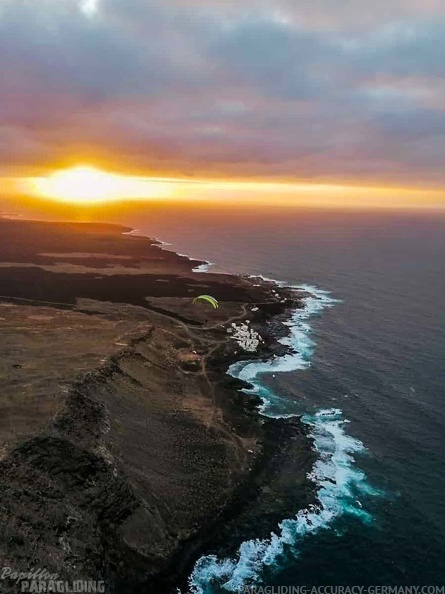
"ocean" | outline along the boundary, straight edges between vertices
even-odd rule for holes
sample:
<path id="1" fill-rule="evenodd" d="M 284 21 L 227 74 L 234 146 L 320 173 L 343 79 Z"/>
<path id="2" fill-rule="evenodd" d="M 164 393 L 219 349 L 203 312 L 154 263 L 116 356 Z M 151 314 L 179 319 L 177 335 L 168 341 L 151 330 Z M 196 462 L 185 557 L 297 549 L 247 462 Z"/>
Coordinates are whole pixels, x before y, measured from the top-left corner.
<path id="1" fill-rule="evenodd" d="M 309 427 L 320 455 L 313 472 L 322 508 L 298 511 L 281 523 L 269 540 L 244 542 L 236 559 L 202 557 L 190 577 L 190 594 L 217 594 L 246 591 L 245 586 L 436 586 L 445 584 L 445 467 L 445 359 L 445 214 L 431 213 L 362 212 L 208 207 L 193 207 L 157 207 L 127 214 L 114 221 L 131 225 L 144 234 L 158 237 L 172 246 L 167 248 L 212 262 L 211 271 L 265 276 L 304 292 L 306 308 L 295 312 L 289 327 L 292 355 L 279 360 L 234 365 L 229 372 L 252 382 L 262 402 L 259 414 L 274 416 L 300 415 Z"/>
<path id="2" fill-rule="evenodd" d="M 190 578 L 190 591 L 204 594 L 241 591 L 246 585 L 293 586 L 342 585 L 373 586 L 443 585 L 445 581 L 445 474 L 444 470 L 445 422 L 444 360 L 445 344 L 445 216 L 437 214 L 365 212 L 278 211 L 195 209 L 175 213 L 163 208 L 126 220 L 145 234 L 157 236 L 171 244 L 171 249 L 213 262 L 211 270 L 269 277 L 306 290 L 306 310 L 294 313 L 289 341 L 296 353 L 279 361 L 234 366 L 229 372 L 252 381 L 262 401 L 261 414 L 276 416 L 299 414 L 310 427 L 321 457 L 313 473 L 323 506 L 322 510 L 306 510 L 284 520 L 267 542 L 244 542 L 236 559 L 201 558 Z"/>

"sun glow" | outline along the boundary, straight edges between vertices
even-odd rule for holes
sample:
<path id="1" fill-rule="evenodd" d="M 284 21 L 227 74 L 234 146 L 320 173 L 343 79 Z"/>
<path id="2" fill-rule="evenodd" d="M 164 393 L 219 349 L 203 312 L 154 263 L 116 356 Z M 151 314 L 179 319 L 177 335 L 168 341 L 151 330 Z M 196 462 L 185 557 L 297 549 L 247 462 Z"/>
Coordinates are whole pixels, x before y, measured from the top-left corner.
<path id="1" fill-rule="evenodd" d="M 143 178 L 129 177 L 108 173 L 92 167 L 84 166 L 79 166 L 71 169 L 60 171 L 46 177 L 35 178 L 31 180 L 33 191 L 43 197 L 61 201 L 87 205 L 97 203 L 127 199 L 134 199 L 155 198 L 171 196 L 173 192 L 173 187 L 171 183 Z"/>
<path id="2" fill-rule="evenodd" d="M 85 208 L 120 202 L 170 200 L 174 202 L 199 202 L 212 204 L 274 206 L 292 206 L 358 208 L 419 208 L 444 210 L 445 192 L 434 189 L 358 186 L 330 183 L 315 183 L 274 180 L 258 180 L 186 177 L 148 177 L 111 173 L 89 166 L 78 166 L 57 171 L 47 176 L 35 177 L 0 177 L 0 196 L 5 195 L 38 198 Z"/>

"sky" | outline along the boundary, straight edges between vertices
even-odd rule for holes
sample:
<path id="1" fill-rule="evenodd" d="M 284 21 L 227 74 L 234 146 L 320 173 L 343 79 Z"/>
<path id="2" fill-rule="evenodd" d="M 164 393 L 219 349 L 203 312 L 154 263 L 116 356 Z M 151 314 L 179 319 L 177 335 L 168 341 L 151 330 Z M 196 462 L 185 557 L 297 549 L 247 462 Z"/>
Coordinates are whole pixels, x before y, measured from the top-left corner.
<path id="1" fill-rule="evenodd" d="M 259 182 L 410 189 L 419 192 L 419 204 L 445 205 L 445 0 L 143 0 L 0 0 L 0 179 L 43 174 L 80 163 L 132 175 Z"/>

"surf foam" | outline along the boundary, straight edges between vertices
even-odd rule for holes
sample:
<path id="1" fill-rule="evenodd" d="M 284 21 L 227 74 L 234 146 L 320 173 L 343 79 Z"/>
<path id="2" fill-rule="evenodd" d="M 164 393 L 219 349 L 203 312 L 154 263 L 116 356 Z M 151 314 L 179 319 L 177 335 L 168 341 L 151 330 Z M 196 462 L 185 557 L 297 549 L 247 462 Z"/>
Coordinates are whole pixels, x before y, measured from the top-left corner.
<path id="1" fill-rule="evenodd" d="M 214 263 L 207 261 L 192 269 L 193 272 L 209 272 L 207 271 L 211 268 L 210 267 L 214 266 Z"/>
<path id="2" fill-rule="evenodd" d="M 260 412 L 265 415 L 277 418 L 284 418 L 296 415 L 294 403 L 270 390 L 261 383 L 261 375 L 266 374 L 273 374 L 301 370 L 309 367 L 315 344 L 311 337 L 311 327 L 307 320 L 324 309 L 335 305 L 339 301 L 331 296 L 328 292 L 309 285 L 299 285 L 292 288 L 299 292 L 307 293 L 307 297 L 303 297 L 304 307 L 294 311 L 290 320 L 284 323 L 289 329 L 289 335 L 279 340 L 280 343 L 290 348 L 291 352 L 281 357 L 277 357 L 266 361 L 238 362 L 229 367 L 228 373 L 233 376 L 252 384 L 253 388 L 249 392 L 257 394 L 261 398 Z M 280 286 L 285 286 L 285 283 L 274 282 Z"/>
<path id="3" fill-rule="evenodd" d="M 310 433 L 319 456 L 310 475 L 311 479 L 317 484 L 319 505 L 298 512 L 295 517 L 283 521 L 267 540 L 252 540 L 242 543 L 236 559 L 220 559 L 213 555 L 199 558 L 189 579 L 190 592 L 194 594 L 210 594 L 217 591 L 239 592 L 248 585 L 261 583 L 264 569 L 278 570 L 284 558 L 296 558 L 304 538 L 328 527 L 335 519 L 345 514 L 351 514 L 368 523 L 372 518 L 363 508 L 360 498 L 375 493 L 366 481 L 366 475 L 355 466 L 355 454 L 363 452 L 365 448 L 359 440 L 347 434 L 345 430 L 346 421 L 340 409 L 323 409 L 312 415 L 304 415 L 301 420 L 310 427 Z M 283 357 L 262 361 L 240 362 L 228 368 L 231 375 L 249 382 L 253 387 L 249 391 L 257 394 L 262 400 L 260 411 L 265 416 L 279 418 L 295 416 L 292 403 L 272 391 L 261 383 L 261 377 L 265 374 L 294 371 L 308 368 L 315 344 L 311 337 L 311 327 L 307 319 L 338 303 L 328 292 L 309 285 L 300 285 L 292 288 L 308 294 L 304 298 L 304 308 L 296 310 L 287 324 L 290 331 L 289 336 L 281 339 L 281 343 L 291 348 L 291 352 Z M 285 282 L 277 284 L 285 287 Z"/>
<path id="4" fill-rule="evenodd" d="M 182 253 L 175 251 L 172 243 L 166 242 L 157 238 L 156 239 L 159 243 L 157 244 L 159 248 L 168 251 L 174 251 L 178 256 L 185 257 L 191 260 L 195 260 L 200 259 L 188 254 Z M 192 272 L 208 272 L 209 268 L 215 264 L 209 261 L 205 261 L 192 269 Z M 168 249 L 169 247 L 173 249 Z"/>
<path id="5" fill-rule="evenodd" d="M 346 434 L 344 427 L 345 423 L 340 410 L 327 409 L 320 411 L 311 417 L 303 417 L 304 422 L 311 426 L 311 432 L 319 457 L 310 476 L 319 485 L 318 498 L 321 504 L 301 511 L 293 518 L 284 520 L 268 540 L 250 540 L 241 544 L 237 559 L 219 559 L 215 556 L 202 557 L 197 563 L 189 580 L 190 590 L 193 594 L 210 594 L 215 586 L 227 592 L 240 592 L 247 586 L 261 583 L 264 569 L 277 572 L 285 559 L 296 558 L 303 540 L 308 536 L 328 527 L 332 521 L 346 513 L 351 513 L 365 522 L 371 521 L 371 516 L 362 508 L 358 497 L 372 493 L 364 474 L 354 466 L 354 454 L 364 450 L 363 444 L 358 440 Z"/>
<path id="6" fill-rule="evenodd" d="M 371 515 L 364 510 L 359 497 L 380 494 L 367 483 L 365 474 L 355 466 L 355 454 L 366 451 L 362 443 L 345 432 L 345 425 L 349 422 L 343 418 L 341 409 L 323 409 L 312 415 L 304 415 L 301 420 L 310 427 L 310 433 L 319 456 L 309 477 L 318 485 L 317 496 L 320 504 L 298 512 L 294 518 L 283 520 L 267 540 L 252 540 L 241 543 L 236 559 L 220 559 L 213 555 L 202 557 L 197 562 L 189 579 L 189 594 L 214 594 L 218 592 L 240 592 L 248 585 L 261 583 L 264 569 L 279 571 L 283 558 L 297 558 L 302 543 L 308 536 L 328 527 L 336 519 L 347 513 L 356 516 L 365 522 L 372 521 Z M 308 368 L 315 345 L 311 335 L 312 329 L 307 320 L 339 302 L 329 292 L 307 284 L 290 286 L 305 295 L 303 308 L 294 311 L 291 319 L 286 323 L 290 331 L 289 336 L 281 339 L 281 343 L 293 349 L 289 354 L 266 361 L 239 362 L 231 366 L 228 371 L 232 376 L 245 380 L 253 386 L 251 391 L 261 398 L 260 414 L 280 418 L 295 416 L 291 403 L 261 384 L 261 376 L 265 374 L 294 371 Z M 252 276 L 282 287 L 289 287 L 288 283 L 258 275 Z M 206 262 L 194 268 L 194 272 L 207 272 L 214 263 Z M 162 241 L 160 250 L 172 245 Z M 187 254 L 179 254 L 191 258 Z"/>

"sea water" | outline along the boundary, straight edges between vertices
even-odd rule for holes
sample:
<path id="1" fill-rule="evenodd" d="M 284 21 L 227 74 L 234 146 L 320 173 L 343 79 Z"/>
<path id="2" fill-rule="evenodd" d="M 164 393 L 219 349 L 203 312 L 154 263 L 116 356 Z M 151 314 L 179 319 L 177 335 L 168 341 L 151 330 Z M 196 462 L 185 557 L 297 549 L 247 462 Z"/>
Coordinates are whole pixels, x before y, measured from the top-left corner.
<path id="1" fill-rule="evenodd" d="M 311 476 L 318 486 L 319 507 L 296 511 L 292 517 L 284 518 L 267 540 L 245 541 L 234 558 L 201 557 L 190 577 L 190 592 L 205 594 L 242 591 L 246 585 L 293 586 L 336 585 L 439 585 L 445 582 L 445 476 L 443 460 L 445 427 L 444 359 L 445 345 L 445 218 L 441 214 L 302 211 L 289 209 L 284 211 L 189 209 L 177 216 L 167 209 L 123 221 L 173 244 L 171 248 L 216 263 L 198 270 L 263 275 L 295 288 L 305 298 L 305 308 L 294 312 L 285 341 L 294 353 L 268 361 L 234 364 L 228 372 L 251 383 L 261 402 L 259 414 L 277 417 L 300 415 L 312 434 L 319 457 Z"/>

